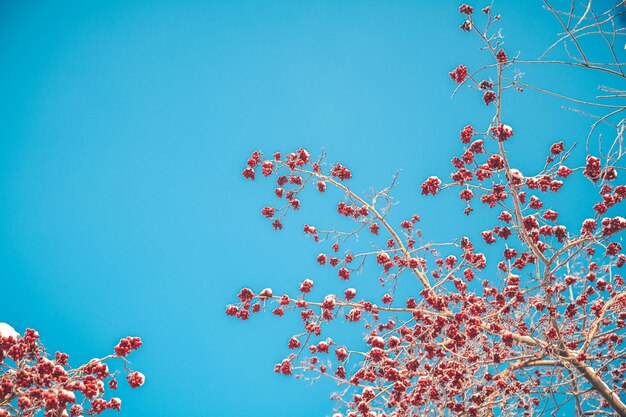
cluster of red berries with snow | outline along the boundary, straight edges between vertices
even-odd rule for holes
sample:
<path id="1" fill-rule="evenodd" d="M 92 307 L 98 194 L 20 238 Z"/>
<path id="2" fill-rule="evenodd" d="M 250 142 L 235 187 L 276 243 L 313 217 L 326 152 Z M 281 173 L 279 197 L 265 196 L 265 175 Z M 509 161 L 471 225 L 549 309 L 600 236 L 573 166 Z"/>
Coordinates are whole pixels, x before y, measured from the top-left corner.
<path id="1" fill-rule="evenodd" d="M 450 78 L 454 81 L 460 84 L 464 82 L 468 75 L 468 71 L 467 68 L 463 65 L 459 65 L 459 66 L 449 73 Z"/>
<path id="2" fill-rule="evenodd" d="M 121 411 L 121 399 L 114 397 L 105 400 L 107 389 L 116 391 L 118 370 L 112 372 L 107 364 L 112 358 L 122 359 L 129 384 L 133 389 L 144 384 L 144 374 L 128 370 L 129 361 L 125 358 L 131 351 L 138 349 L 142 343 L 139 337 L 127 337 L 114 347 L 115 354 L 101 359 L 93 359 L 84 365 L 74 368 L 69 365 L 69 355 L 57 351 L 52 359 L 48 357 L 37 332 L 28 328 L 22 337 L 8 324 L 0 322 L 0 417 L 19 416 L 32 416 L 41 411 L 45 417 L 76 417 L 85 415 L 94 416 L 108 409 Z"/>
<path id="3" fill-rule="evenodd" d="M 545 166 L 536 172 L 524 173 L 514 167 L 507 148 L 515 141 L 525 141 L 523 126 L 515 130 L 501 120 L 502 91 L 515 86 L 515 76 L 503 77 L 516 62 L 505 53 L 499 36 L 488 37 L 476 29 L 493 63 L 471 74 L 463 64 L 448 74 L 453 81 L 480 90 L 485 103 L 496 113 L 481 127 L 473 122 L 460 130 L 462 149 L 453 159 L 449 181 L 431 175 L 421 185 L 421 195 L 438 195 L 454 188 L 467 216 L 474 211 L 473 202 L 490 218 L 481 232 L 442 243 L 426 240 L 419 226 L 420 216 L 413 214 L 400 221 L 389 215 L 396 178 L 384 190 L 360 194 L 349 187 L 353 173 L 342 163 L 327 164 L 323 156 L 314 161 L 304 148 L 283 156 L 278 152 L 267 158 L 258 150 L 249 158 L 242 176 L 253 181 L 260 166 L 264 177 L 276 177 L 273 195 L 280 203 L 262 207 L 261 215 L 272 220 L 275 229 L 282 229 L 286 214 L 301 208 L 300 194 L 309 183 L 320 193 L 334 188 L 344 195 L 336 204 L 336 215 L 352 225 L 340 230 L 304 224 L 302 231 L 321 247 L 310 260 L 325 270 L 332 270 L 338 290 L 330 294 L 321 293 L 310 277 L 294 285 L 297 295 L 244 288 L 238 294 L 239 301 L 225 308 L 228 315 L 247 321 L 253 313 L 270 310 L 277 318 L 292 313 L 301 318 L 301 327 L 284 343 L 288 354 L 274 366 L 275 373 L 313 378 L 328 377 L 346 388 L 339 397 L 345 406 L 338 417 L 401 417 L 417 415 L 530 415 L 559 406 L 560 388 L 575 383 L 580 407 L 594 414 L 626 409 L 621 399 L 626 393 L 625 374 L 626 291 L 622 271 L 626 261 L 620 240 L 626 221 L 616 213 L 626 196 L 626 186 L 618 183 L 619 157 L 588 155 L 583 166 L 569 162 L 574 143 L 557 140 L 545 151 Z M 598 195 L 598 201 L 587 209 L 589 218 L 565 222 L 571 201 L 557 203 L 568 178 L 581 177 Z M 366 336 L 359 344 L 342 334 L 330 336 L 335 322 L 348 326 L 361 326 Z M 463 30 L 472 31 L 477 27 L 473 7 L 462 4 Z M 490 26 L 501 19 L 488 6 L 482 10 Z M 356 290 L 359 285 L 369 285 L 368 291 Z M 495 71 L 484 78 L 481 71 Z M 373 289 L 371 277 L 379 277 Z"/>
<path id="4" fill-rule="evenodd" d="M 277 198 L 286 200 L 281 207 L 264 206 L 261 211 L 262 215 L 273 220 L 272 224 L 275 230 L 280 230 L 283 226 L 281 220 L 289 210 L 298 210 L 300 206 L 300 201 L 297 197 L 302 190 L 312 173 L 321 174 L 320 163 L 311 161 L 309 153 L 302 148 L 288 155 L 283 159 L 281 153 L 274 153 L 271 159 L 265 159 L 259 151 L 255 151 L 247 161 L 247 166 L 241 174 L 246 178 L 252 180 L 256 178 L 256 169 L 261 165 L 263 175 L 267 177 L 273 174 L 277 174 L 276 187 L 274 193 Z M 338 163 L 330 170 L 329 179 L 343 181 L 351 178 L 350 170 Z M 326 182 L 320 178 L 317 182 L 317 188 L 319 192 L 326 192 Z M 286 175 L 277 175 L 284 171 Z"/>

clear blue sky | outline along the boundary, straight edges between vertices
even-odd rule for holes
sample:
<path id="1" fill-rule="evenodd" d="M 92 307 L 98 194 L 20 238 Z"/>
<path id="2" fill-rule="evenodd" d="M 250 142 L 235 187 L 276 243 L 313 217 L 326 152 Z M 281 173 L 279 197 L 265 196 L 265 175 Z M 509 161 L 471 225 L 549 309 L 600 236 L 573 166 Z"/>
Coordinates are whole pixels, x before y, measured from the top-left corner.
<path id="1" fill-rule="evenodd" d="M 461 62 L 473 68 L 484 62 L 475 39 L 457 29 L 462 20 L 455 1 L 129 1 L 1 2 L 0 9 L 0 274 L 3 298 L 0 318 L 22 331 L 28 326 L 38 329 L 51 350 L 67 350 L 75 364 L 110 352 L 120 336 L 140 334 L 146 345 L 132 356 L 133 364 L 147 375 L 146 386 L 132 393 L 123 390 L 123 416 L 321 416 L 333 414 L 329 384 L 313 385 L 272 374 L 273 364 L 287 354 L 286 341 L 299 325 L 294 317 L 259 316 L 245 324 L 222 314 L 242 286 L 294 292 L 305 277 L 318 281 L 314 297 L 342 289 L 333 274 L 315 264 L 316 247 L 299 232 L 305 221 L 331 219 L 338 195 L 307 198 L 299 215 L 287 220 L 285 231 L 276 234 L 258 212 L 262 206 L 273 201 L 271 185 L 245 182 L 240 173 L 251 150 L 290 152 L 303 145 L 316 155 L 322 148 L 353 170 L 355 190 L 384 185 L 396 169 L 402 169 L 397 218 L 419 212 L 426 236 L 441 241 L 460 233 L 475 234 L 488 211 L 478 209 L 472 223 L 466 222 L 454 191 L 435 200 L 419 197 L 418 186 L 429 175 L 447 176 L 450 159 L 461 151 L 457 133 L 466 123 L 487 126 L 491 113 L 476 94 L 466 90 L 453 100 L 448 72 Z M 556 140 L 584 141 L 589 120 L 559 108 L 560 102 L 528 93 L 513 95 L 504 117 L 516 132 L 510 144 L 516 164 L 531 171 L 542 164 L 549 144 Z M 508 52 L 534 59 L 558 29 L 539 1 L 509 2 L 495 5 L 502 14 Z M 601 79 L 574 71 L 551 71 L 527 67 L 527 81 L 562 91 L 590 91 Z M 591 202 L 586 184 L 580 181 L 564 193 L 570 199 L 565 221 L 588 215 L 577 208 Z M 357 277 L 355 284 L 375 281 L 374 277 Z"/>

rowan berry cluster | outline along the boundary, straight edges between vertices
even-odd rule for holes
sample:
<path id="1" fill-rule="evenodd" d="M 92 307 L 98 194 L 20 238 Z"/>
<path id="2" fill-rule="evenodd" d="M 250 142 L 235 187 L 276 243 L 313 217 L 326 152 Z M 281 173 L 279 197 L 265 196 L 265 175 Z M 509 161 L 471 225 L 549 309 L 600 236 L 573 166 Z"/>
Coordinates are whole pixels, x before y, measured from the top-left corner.
<path id="1" fill-rule="evenodd" d="M 459 65 L 459 66 L 449 73 L 450 78 L 454 81 L 460 84 L 463 83 L 468 75 L 468 70 L 466 69 L 468 68 L 463 65 Z"/>
<path id="2" fill-rule="evenodd" d="M 95 416 L 108 409 L 121 411 L 121 399 L 114 397 L 105 400 L 106 387 L 113 391 L 118 387 L 116 378 L 120 371 L 111 371 L 106 363 L 117 357 L 123 361 L 130 386 L 134 388 L 143 384 L 144 377 L 138 372 L 129 371 L 127 366 L 129 362 L 125 358 L 130 352 L 140 347 L 142 343 L 139 337 L 126 337 L 114 348 L 115 354 L 101 359 L 93 359 L 85 365 L 74 368 L 69 365 L 69 355 L 57 351 L 53 359 L 49 358 L 37 332 L 28 328 L 22 337 L 5 323 L 0 323 L 0 368 L 2 372 L 0 376 L 0 417 L 17 416 L 32 416 L 41 411 L 45 417 L 61 417 L 89 415 Z"/>
<path id="3" fill-rule="evenodd" d="M 138 349 L 142 344 L 141 338 L 137 337 L 127 337 L 120 340 L 120 342 L 114 347 L 114 351 L 116 355 L 122 357 L 126 356 L 133 351 Z"/>

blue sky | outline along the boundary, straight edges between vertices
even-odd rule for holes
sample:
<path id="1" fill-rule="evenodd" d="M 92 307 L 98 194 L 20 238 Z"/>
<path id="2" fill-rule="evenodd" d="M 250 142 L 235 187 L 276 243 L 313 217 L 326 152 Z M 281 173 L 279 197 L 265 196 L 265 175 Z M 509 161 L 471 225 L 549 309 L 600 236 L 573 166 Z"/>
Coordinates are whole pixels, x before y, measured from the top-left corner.
<path id="1" fill-rule="evenodd" d="M 295 317 L 258 316 L 246 323 L 227 318 L 223 312 L 242 286 L 294 292 L 304 278 L 316 279 L 315 297 L 342 289 L 333 274 L 315 264 L 318 249 L 299 232 L 304 222 L 330 223 L 339 195 L 309 196 L 299 214 L 288 219 L 285 230 L 277 234 L 259 214 L 262 206 L 273 201 L 270 182 L 248 183 L 239 175 L 252 150 L 289 152 L 303 146 L 316 155 L 325 148 L 331 161 L 342 161 L 353 171 L 355 190 L 384 186 L 396 169 L 401 169 L 397 219 L 419 212 L 427 238 L 443 241 L 461 233 L 476 234 L 491 213 L 482 209 L 467 223 L 454 191 L 435 200 L 420 197 L 417 186 L 429 175 L 447 176 L 450 159 L 462 151 L 457 132 L 468 123 L 486 126 L 492 114 L 476 92 L 464 91 L 453 99 L 448 72 L 462 62 L 472 69 L 485 62 L 475 38 L 459 31 L 458 2 L 376 1 L 153 1 L 2 2 L 0 9 L 0 121 L 0 274 L 3 296 L 0 318 L 18 329 L 37 328 L 51 350 L 66 350 L 75 364 L 109 353 L 120 336 L 140 335 L 146 345 L 132 356 L 133 365 L 147 375 L 146 386 L 132 393 L 123 390 L 123 416 L 322 416 L 332 414 L 331 384 L 313 384 L 272 374 L 273 365 L 287 354 L 286 342 L 299 325 Z M 590 120 L 559 108 L 560 101 L 528 93 L 511 95 L 503 116 L 517 133 L 510 143 L 514 163 L 531 171 L 542 165 L 549 145 L 556 140 L 584 141 Z M 559 28 L 538 2 L 502 2 L 494 7 L 502 14 L 507 52 L 537 57 Z M 528 67 L 526 81 L 574 93 L 590 92 L 604 79 L 578 71 Z M 588 216 L 580 209 L 592 203 L 587 183 L 580 181 L 564 192 L 568 200 L 565 222 Z M 366 287 L 376 279 L 362 276 L 354 283 Z"/>

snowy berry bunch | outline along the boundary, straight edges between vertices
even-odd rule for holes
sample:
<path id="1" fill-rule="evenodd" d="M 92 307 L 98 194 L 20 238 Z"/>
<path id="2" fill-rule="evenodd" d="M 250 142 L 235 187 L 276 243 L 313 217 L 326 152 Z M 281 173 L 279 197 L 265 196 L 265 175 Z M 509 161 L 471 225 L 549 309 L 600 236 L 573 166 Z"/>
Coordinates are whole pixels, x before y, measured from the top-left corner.
<path id="1" fill-rule="evenodd" d="M 117 390 L 119 371 L 111 371 L 107 363 L 115 359 L 121 360 L 128 383 L 134 389 L 144 384 L 144 374 L 129 369 L 127 355 L 141 346 L 141 339 L 137 337 L 129 337 L 122 339 L 114 349 L 115 354 L 99 359 L 92 359 L 86 364 L 73 368 L 69 363 L 69 354 L 58 352 L 50 358 L 35 329 L 27 329 L 22 337 L 7 323 L 0 323 L 0 417 L 17 416 L 33 416 L 41 412 L 45 417 L 94 416 L 106 410 L 121 410 L 121 398 L 110 397 L 108 391 Z"/>

